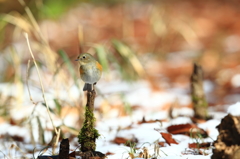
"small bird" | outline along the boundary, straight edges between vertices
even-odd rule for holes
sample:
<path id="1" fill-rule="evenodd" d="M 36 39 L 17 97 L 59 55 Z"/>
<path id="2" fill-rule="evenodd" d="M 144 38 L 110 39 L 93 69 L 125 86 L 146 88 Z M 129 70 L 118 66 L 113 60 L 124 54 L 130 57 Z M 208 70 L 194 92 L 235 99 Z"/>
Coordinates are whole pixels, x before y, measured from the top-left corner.
<path id="1" fill-rule="evenodd" d="M 87 53 L 83 53 L 82 55 L 81 53 L 75 61 L 79 61 L 80 66 L 79 70 L 81 78 L 85 83 L 84 88 L 83 86 L 83 91 L 92 91 L 93 89 L 93 85 L 94 85 L 98 82 L 101 77 L 102 73 L 102 68 L 101 64 L 97 61 L 95 59 L 91 54 Z"/>

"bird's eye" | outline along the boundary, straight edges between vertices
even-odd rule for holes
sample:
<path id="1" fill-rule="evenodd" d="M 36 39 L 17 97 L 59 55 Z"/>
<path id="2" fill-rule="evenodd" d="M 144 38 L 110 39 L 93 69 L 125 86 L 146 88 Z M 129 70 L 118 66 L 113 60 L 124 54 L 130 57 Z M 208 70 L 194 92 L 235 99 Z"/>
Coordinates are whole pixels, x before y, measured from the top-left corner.
<path id="1" fill-rule="evenodd" d="M 81 58 L 85 59 L 87 57 L 84 56 Z"/>

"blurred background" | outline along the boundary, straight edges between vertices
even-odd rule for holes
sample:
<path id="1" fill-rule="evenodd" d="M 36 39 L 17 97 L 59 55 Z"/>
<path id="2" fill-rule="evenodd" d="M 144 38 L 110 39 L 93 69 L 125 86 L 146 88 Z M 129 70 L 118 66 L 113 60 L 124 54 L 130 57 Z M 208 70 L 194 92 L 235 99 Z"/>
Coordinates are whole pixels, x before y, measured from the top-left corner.
<path id="1" fill-rule="evenodd" d="M 41 86 L 36 68 L 33 62 L 24 33 L 28 34 L 30 45 L 38 65 L 42 82 L 55 124 L 61 127 L 63 133 L 74 136 L 82 125 L 85 97 L 82 91 L 83 83 L 79 78 L 78 65 L 74 60 L 81 52 L 88 52 L 94 55 L 101 63 L 104 71 L 102 79 L 97 83 L 98 96 L 96 100 L 96 114 L 97 120 L 114 117 L 127 116 L 139 109 L 158 111 L 170 109 L 173 104 L 191 109 L 191 101 L 189 96 L 190 88 L 189 80 L 192 72 L 193 63 L 197 62 L 202 66 L 204 73 L 204 86 L 209 106 L 218 106 L 218 110 L 223 109 L 223 105 L 231 104 L 238 101 L 240 97 L 240 2 L 236 0 L 214 0 L 210 1 L 174 0 L 153 0 L 149 1 L 137 0 L 107 0 L 103 1 L 91 0 L 17 0 L 0 0 L 0 7 L 0 120 L 0 124 L 17 125 L 21 127 L 27 126 L 30 131 L 29 139 L 19 139 L 38 143 L 41 134 L 47 135 L 39 130 L 47 128 L 49 132 L 53 131 L 46 112 L 46 102 L 43 100 Z M 1 138 L 8 136 L 14 139 L 14 134 L 1 130 Z M 51 137 L 40 140 L 42 144 L 50 141 Z M 167 94 L 175 94 L 171 97 Z"/>

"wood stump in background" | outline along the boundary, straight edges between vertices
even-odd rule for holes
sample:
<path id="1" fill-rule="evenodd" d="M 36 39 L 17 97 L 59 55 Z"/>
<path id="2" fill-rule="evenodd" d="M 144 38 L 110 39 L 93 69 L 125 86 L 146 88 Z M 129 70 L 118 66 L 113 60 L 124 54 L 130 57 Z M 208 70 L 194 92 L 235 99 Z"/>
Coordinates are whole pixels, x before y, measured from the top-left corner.
<path id="1" fill-rule="evenodd" d="M 211 158 L 212 159 L 240 159 L 240 116 L 233 116 L 229 114 L 223 118 L 221 122 L 217 127 L 219 134 L 217 139 L 214 143 L 215 150 L 214 148 L 213 150 L 213 154 Z"/>
<path id="2" fill-rule="evenodd" d="M 206 101 L 205 95 L 203 87 L 203 72 L 201 66 L 195 63 L 194 62 L 193 68 L 193 72 L 191 78 L 191 91 L 192 101 L 194 109 L 194 117 L 198 119 L 207 119 L 208 117 L 208 105 Z"/>

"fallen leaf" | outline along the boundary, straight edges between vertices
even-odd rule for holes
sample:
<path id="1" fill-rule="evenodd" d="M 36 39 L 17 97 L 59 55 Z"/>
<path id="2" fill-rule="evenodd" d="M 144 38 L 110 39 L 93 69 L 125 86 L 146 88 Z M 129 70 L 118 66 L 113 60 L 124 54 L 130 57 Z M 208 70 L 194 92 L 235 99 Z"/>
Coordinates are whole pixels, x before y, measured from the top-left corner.
<path id="1" fill-rule="evenodd" d="M 208 136 L 206 131 L 205 131 L 202 129 L 198 127 L 196 126 L 198 125 L 192 124 L 181 124 L 179 125 L 172 125 L 167 128 L 167 131 L 172 134 L 182 134 L 190 136 L 194 138 L 195 137 L 199 135 L 201 135 L 201 137 L 206 137 Z"/>
<path id="2" fill-rule="evenodd" d="M 15 141 L 22 142 L 23 141 L 23 137 L 22 136 L 14 135 L 13 136 L 9 136 Z"/>
<path id="3" fill-rule="evenodd" d="M 208 148 L 212 145 L 211 144 L 210 142 L 207 142 L 203 143 L 189 143 L 188 146 L 190 148 Z"/>
<path id="4" fill-rule="evenodd" d="M 177 144 L 179 143 L 174 140 L 176 139 L 173 139 L 171 134 L 167 133 L 164 133 L 162 132 L 160 133 L 165 140 L 168 145 L 173 144 Z"/>
<path id="5" fill-rule="evenodd" d="M 106 156 L 110 155 L 114 155 L 116 153 L 108 152 L 105 154 Z"/>
<path id="6" fill-rule="evenodd" d="M 138 139 L 134 137 L 130 138 L 132 139 L 120 137 L 116 137 L 112 142 L 116 143 L 117 144 L 126 144 L 126 146 L 130 146 L 130 143 L 138 143 Z"/>
<path id="7" fill-rule="evenodd" d="M 76 155 L 75 151 L 74 151 L 70 153 L 69 156 L 70 157 L 75 157 Z"/>
<path id="8" fill-rule="evenodd" d="M 164 147 L 166 142 L 158 142 L 158 144 L 159 146 Z"/>
<path id="9" fill-rule="evenodd" d="M 111 142 L 113 142 L 117 144 L 124 144 L 129 140 L 121 137 L 117 137 Z"/>

